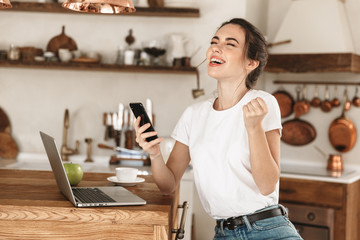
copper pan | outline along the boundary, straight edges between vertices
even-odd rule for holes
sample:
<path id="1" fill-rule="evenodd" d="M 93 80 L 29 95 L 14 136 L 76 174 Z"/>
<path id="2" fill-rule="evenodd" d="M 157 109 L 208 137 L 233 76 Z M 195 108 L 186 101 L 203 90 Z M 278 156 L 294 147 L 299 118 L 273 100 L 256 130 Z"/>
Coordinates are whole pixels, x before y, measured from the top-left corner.
<path id="1" fill-rule="evenodd" d="M 19 150 L 18 151 L 18 147 L 15 141 L 11 136 L 9 133 L 1 132 L 0 133 L 0 159 L 3 158 L 13 159 L 16 158 L 17 155 Z"/>
<path id="2" fill-rule="evenodd" d="M 280 110 L 281 114 L 281 117 L 284 118 L 289 116 L 293 113 L 293 109 L 295 102 L 291 94 L 285 90 L 281 89 L 280 89 L 273 93 L 273 95 L 276 99 L 279 105 Z"/>
<path id="3" fill-rule="evenodd" d="M 0 132 L 11 133 L 10 124 L 9 118 L 8 117 L 4 110 L 0 107 Z"/>
<path id="4" fill-rule="evenodd" d="M 329 128 L 329 139 L 331 144 L 337 151 L 342 152 L 347 152 L 351 150 L 354 146 L 356 142 L 357 136 L 357 131 L 354 123 L 352 120 L 345 116 L 345 112 L 348 108 L 348 102 L 347 89 L 345 89 L 344 94 L 344 105 L 343 110 L 341 115 L 332 122 Z"/>
<path id="5" fill-rule="evenodd" d="M 315 129 L 314 126 L 310 123 L 306 121 L 296 118 L 294 118 L 283 123 L 282 135 L 281 140 L 286 143 L 290 145 L 298 146 L 302 146 L 310 143 L 315 139 L 317 134 Z"/>

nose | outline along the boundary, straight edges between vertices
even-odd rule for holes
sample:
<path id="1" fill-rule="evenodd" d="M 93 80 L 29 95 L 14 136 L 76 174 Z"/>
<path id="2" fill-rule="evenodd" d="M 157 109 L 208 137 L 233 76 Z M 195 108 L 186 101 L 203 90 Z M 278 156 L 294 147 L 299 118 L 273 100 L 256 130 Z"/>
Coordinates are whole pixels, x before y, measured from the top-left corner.
<path id="1" fill-rule="evenodd" d="M 218 53 L 221 53 L 222 51 L 221 45 L 219 44 L 214 44 L 209 48 L 211 48 L 211 52 L 216 53 L 214 52 Z"/>

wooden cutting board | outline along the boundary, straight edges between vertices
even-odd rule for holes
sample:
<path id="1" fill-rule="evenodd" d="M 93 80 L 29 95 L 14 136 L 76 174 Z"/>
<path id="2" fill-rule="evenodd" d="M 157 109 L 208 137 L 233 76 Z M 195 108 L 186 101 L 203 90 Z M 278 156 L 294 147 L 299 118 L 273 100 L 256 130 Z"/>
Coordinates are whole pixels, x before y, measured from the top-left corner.
<path id="1" fill-rule="evenodd" d="M 77 46 L 75 41 L 70 37 L 65 34 L 65 25 L 64 27 L 63 25 L 61 34 L 54 37 L 50 40 L 47 46 L 47 51 L 50 51 L 54 53 L 58 56 L 58 51 L 60 48 L 69 49 L 70 51 L 77 50 Z"/>
<path id="2" fill-rule="evenodd" d="M 9 133 L 0 132 L 0 158 L 7 158 L 11 159 L 16 158 L 16 157 L 18 153 L 18 147 L 16 143 Z"/>
<path id="3" fill-rule="evenodd" d="M 9 118 L 8 117 L 4 110 L 0 107 L 0 132 L 4 132 L 10 134 L 11 130 Z"/>

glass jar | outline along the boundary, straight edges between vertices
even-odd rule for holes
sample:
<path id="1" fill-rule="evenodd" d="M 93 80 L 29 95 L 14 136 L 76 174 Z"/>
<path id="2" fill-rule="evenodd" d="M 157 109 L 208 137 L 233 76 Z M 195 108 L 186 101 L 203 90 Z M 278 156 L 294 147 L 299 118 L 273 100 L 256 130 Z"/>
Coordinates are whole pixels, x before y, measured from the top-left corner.
<path id="1" fill-rule="evenodd" d="M 13 44 L 12 45 L 11 43 L 10 48 L 8 52 L 8 59 L 11 60 L 19 60 L 20 58 L 20 49 L 16 46 Z"/>

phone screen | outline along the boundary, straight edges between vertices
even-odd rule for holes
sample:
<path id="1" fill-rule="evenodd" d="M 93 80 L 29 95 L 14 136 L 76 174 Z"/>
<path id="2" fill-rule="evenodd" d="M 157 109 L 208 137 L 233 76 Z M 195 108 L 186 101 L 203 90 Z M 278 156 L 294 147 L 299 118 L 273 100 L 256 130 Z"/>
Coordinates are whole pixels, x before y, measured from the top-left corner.
<path id="1" fill-rule="evenodd" d="M 129 105 L 135 117 L 136 118 L 140 116 L 141 117 L 140 126 L 141 126 L 147 123 L 150 123 L 151 125 L 147 130 L 146 128 L 145 132 L 150 132 L 155 131 L 155 130 L 148 116 L 142 103 L 130 103 Z M 149 142 L 158 138 L 158 136 L 157 135 L 150 137 L 146 138 L 146 141 Z"/>

